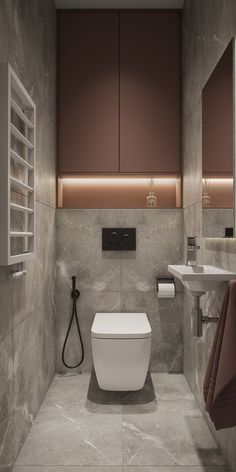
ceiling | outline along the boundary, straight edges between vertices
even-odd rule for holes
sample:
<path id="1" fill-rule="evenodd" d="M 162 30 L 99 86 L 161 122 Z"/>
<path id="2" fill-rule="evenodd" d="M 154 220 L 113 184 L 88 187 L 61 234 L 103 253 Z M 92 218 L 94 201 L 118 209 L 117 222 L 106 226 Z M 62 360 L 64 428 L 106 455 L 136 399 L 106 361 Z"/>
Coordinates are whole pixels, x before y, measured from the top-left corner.
<path id="1" fill-rule="evenodd" d="M 149 8 L 158 9 L 183 9 L 184 0 L 55 0 L 56 8 L 59 9 L 122 9 L 140 9 L 151 9 Z"/>

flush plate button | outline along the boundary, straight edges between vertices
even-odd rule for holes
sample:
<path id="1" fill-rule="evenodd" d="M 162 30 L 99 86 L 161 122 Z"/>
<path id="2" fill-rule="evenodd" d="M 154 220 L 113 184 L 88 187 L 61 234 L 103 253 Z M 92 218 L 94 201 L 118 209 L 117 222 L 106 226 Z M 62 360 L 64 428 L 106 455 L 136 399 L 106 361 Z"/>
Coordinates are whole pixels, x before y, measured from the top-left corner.
<path id="1" fill-rule="evenodd" d="M 102 228 L 102 250 L 136 250 L 136 228 Z"/>
<path id="2" fill-rule="evenodd" d="M 112 231 L 110 235 L 108 236 L 111 243 L 118 244 L 120 243 L 120 234 L 116 231 Z"/>

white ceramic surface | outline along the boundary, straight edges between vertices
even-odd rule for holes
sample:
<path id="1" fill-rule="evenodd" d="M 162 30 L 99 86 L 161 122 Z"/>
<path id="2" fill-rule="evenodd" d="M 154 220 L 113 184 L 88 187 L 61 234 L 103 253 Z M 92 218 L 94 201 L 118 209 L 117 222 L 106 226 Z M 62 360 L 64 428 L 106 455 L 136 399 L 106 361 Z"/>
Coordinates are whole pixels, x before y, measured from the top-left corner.
<path id="1" fill-rule="evenodd" d="M 168 271 L 182 282 L 184 286 L 186 286 L 190 292 L 194 293 L 199 292 L 203 292 L 214 290 L 220 283 L 236 279 L 236 273 L 223 269 L 214 266 L 206 265 L 197 266 L 195 267 L 183 265 L 168 265 Z"/>
<path id="2" fill-rule="evenodd" d="M 146 314 L 134 313 L 97 313 L 91 330 L 92 340 L 92 351 L 94 367 L 99 386 L 102 390 L 119 391 L 130 391 L 142 389 L 146 378 L 150 358 L 151 346 L 151 328 Z M 108 321 L 104 324 L 104 316 Z M 103 337 L 100 336 L 103 332 Z M 109 323 L 109 316 L 111 319 Z"/>

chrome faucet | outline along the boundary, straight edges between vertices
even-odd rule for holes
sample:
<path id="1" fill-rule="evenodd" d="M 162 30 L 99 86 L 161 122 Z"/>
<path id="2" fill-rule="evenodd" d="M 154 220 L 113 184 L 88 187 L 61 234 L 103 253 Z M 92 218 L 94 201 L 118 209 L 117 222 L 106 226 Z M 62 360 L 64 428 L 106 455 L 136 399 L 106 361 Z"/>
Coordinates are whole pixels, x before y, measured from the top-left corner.
<path id="1" fill-rule="evenodd" d="M 186 265 L 192 266 L 196 266 L 197 265 L 197 261 L 196 252 L 201 247 L 196 243 L 197 237 L 195 236 L 191 237 L 187 237 L 187 256 Z"/>

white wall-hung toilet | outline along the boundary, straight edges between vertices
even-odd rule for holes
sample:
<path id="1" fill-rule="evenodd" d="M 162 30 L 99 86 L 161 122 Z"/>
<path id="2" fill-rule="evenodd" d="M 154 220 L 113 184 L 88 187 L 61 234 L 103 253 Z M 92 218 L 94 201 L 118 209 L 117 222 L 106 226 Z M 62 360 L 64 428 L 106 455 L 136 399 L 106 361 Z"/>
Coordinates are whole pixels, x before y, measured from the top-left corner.
<path id="1" fill-rule="evenodd" d="M 92 352 L 94 367 L 100 389 L 115 391 L 129 391 L 141 389 L 144 385 L 148 369 L 151 349 L 151 327 L 145 313 L 96 313 L 91 331 L 92 341 Z"/>

